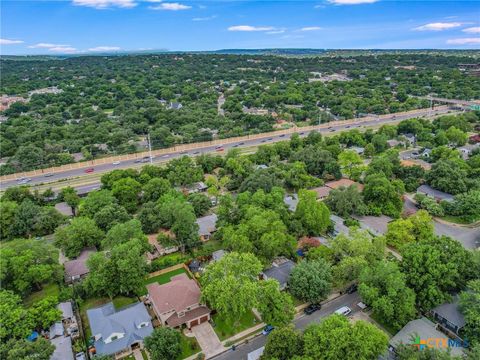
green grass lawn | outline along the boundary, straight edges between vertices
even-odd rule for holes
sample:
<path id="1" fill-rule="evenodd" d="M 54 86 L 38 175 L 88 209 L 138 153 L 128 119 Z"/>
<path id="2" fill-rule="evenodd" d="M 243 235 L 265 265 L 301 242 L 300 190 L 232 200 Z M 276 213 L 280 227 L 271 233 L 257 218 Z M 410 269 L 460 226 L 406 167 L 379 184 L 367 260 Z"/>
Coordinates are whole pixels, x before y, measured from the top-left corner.
<path id="1" fill-rule="evenodd" d="M 91 337 L 91 329 L 90 331 L 87 315 L 87 310 L 100 306 L 112 301 L 114 305 L 117 310 L 127 305 L 134 303 L 138 301 L 138 299 L 133 297 L 118 296 L 111 300 L 107 297 L 101 298 L 91 298 L 86 300 L 81 304 L 80 309 L 80 314 L 82 322 L 83 327 L 85 332 L 85 336 L 87 340 Z"/>
<path id="2" fill-rule="evenodd" d="M 180 359 L 184 359 L 188 357 L 201 351 L 200 347 L 197 342 L 195 338 L 196 337 L 189 337 L 185 336 L 182 332 L 181 337 L 180 345 L 181 347 L 181 355 L 177 358 L 180 360 Z"/>
<path id="3" fill-rule="evenodd" d="M 213 320 L 215 324 L 214 329 L 220 340 L 222 341 L 229 338 L 234 335 L 255 325 L 258 324 L 258 320 L 255 317 L 252 312 L 248 312 L 239 319 L 235 320 L 231 320 L 222 315 L 218 313 L 213 316 Z"/>
<path id="4" fill-rule="evenodd" d="M 141 292 L 142 295 L 147 294 L 147 292 L 146 285 L 154 283 L 158 283 L 161 285 L 170 282 L 171 278 L 174 276 L 181 274 L 187 274 L 190 278 L 190 274 L 183 268 L 179 268 L 179 269 L 163 274 L 145 279 L 143 288 Z"/>
<path id="5" fill-rule="evenodd" d="M 34 292 L 25 298 L 24 303 L 27 308 L 31 306 L 32 306 L 32 304 L 48 296 L 58 296 L 60 291 L 59 285 L 55 284 L 47 284 L 43 285 L 42 290 Z"/>

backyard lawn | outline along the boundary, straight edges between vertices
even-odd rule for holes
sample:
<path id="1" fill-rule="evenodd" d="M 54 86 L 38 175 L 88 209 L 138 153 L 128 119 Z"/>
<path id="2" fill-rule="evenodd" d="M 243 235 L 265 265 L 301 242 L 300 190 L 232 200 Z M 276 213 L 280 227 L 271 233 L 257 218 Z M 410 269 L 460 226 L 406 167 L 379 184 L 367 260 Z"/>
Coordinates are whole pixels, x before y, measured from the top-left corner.
<path id="1" fill-rule="evenodd" d="M 201 350 L 195 338 L 196 337 L 188 337 L 181 333 L 181 339 L 180 343 L 181 349 L 181 355 L 177 358 L 180 360 L 180 359 L 184 359 L 196 353 L 201 351 Z"/>
<path id="2" fill-rule="evenodd" d="M 34 292 L 27 297 L 25 298 L 24 303 L 27 308 L 31 306 L 33 303 L 38 301 L 48 296 L 58 296 L 60 291 L 59 286 L 56 284 L 47 284 L 43 285 L 42 290 Z"/>
<path id="3" fill-rule="evenodd" d="M 152 283 L 158 283 L 161 285 L 170 282 L 171 278 L 174 276 L 181 274 L 188 274 L 186 275 L 190 277 L 190 275 L 183 267 L 176 270 L 171 271 L 160 275 L 148 278 L 144 281 L 144 286 L 141 292 L 142 295 L 147 294 L 147 290 L 145 286 Z"/>
<path id="4" fill-rule="evenodd" d="M 234 335 L 251 327 L 259 323 L 251 311 L 243 315 L 240 319 L 232 320 L 228 319 L 221 314 L 217 313 L 218 314 L 213 315 L 214 329 L 220 340 L 222 341 L 229 338 Z"/>
<path id="5" fill-rule="evenodd" d="M 85 335 L 86 339 L 89 339 L 91 335 L 91 331 L 89 327 L 88 319 L 86 314 L 87 310 L 100 306 L 112 301 L 114 305 L 117 310 L 127 305 L 137 302 L 138 298 L 119 296 L 111 300 L 107 297 L 103 298 L 91 298 L 86 300 L 81 304 L 80 309 L 80 314 L 84 330 L 85 330 Z"/>

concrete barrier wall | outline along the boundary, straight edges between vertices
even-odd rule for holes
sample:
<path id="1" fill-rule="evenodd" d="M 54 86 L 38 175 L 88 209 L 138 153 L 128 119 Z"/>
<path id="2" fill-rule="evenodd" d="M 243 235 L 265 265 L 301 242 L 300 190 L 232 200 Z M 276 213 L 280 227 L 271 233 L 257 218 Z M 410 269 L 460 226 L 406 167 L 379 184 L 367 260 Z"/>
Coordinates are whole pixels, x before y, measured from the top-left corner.
<path id="1" fill-rule="evenodd" d="M 290 134 L 328 128 L 328 127 L 341 125 L 356 124 L 377 119 L 381 120 L 393 116 L 402 116 L 411 114 L 413 115 L 423 111 L 428 112 L 429 108 L 384 115 L 339 121 L 335 121 L 313 126 L 298 127 L 257 134 L 221 139 L 217 139 L 210 141 L 186 144 L 181 144 L 168 148 L 160 149 L 151 151 L 153 156 L 159 156 L 171 153 L 203 148 L 252 140 L 267 138 L 284 134 Z M 56 173 L 76 169 L 86 169 L 98 165 L 112 163 L 116 161 L 123 161 L 132 160 L 149 156 L 149 151 L 136 153 L 114 156 L 85 161 L 54 167 L 0 176 L 1 181 L 15 180 L 21 177 L 28 177 L 42 175 L 48 173 Z M 435 109 L 445 108 L 448 106 L 439 106 Z"/>

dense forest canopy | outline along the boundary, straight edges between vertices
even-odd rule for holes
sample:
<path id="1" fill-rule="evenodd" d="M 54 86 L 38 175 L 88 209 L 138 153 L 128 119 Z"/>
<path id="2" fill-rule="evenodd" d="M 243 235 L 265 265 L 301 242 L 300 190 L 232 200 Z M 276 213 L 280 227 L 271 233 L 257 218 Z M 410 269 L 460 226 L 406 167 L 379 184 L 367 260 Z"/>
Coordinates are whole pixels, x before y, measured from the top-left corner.
<path id="1" fill-rule="evenodd" d="M 209 140 L 215 137 L 222 138 L 272 130 L 279 120 L 300 125 L 335 119 L 345 119 L 372 114 L 384 114 L 429 106 L 427 102 L 416 97 L 431 94 L 447 98 L 466 99 L 480 98 L 480 83 L 478 79 L 459 70 L 459 64 L 473 62 L 472 58 L 463 52 L 454 55 L 411 53 L 361 53 L 357 56 L 349 57 L 340 55 L 295 57 L 264 55 L 198 54 L 171 54 L 72 57 L 61 59 L 1 59 L 1 94 L 23 97 L 29 101 L 15 103 L 2 113 L 7 119 L 0 124 L 0 157 L 9 159 L 0 169 L 2 174 L 74 162 L 73 154 L 80 153 L 87 159 L 108 154 L 120 154 L 145 149 L 141 141 L 150 132 L 153 148 L 167 147 L 175 144 Z M 33 91 L 51 87 L 60 90 L 55 93 L 31 94 Z M 340 74 L 339 79 L 320 80 L 333 74 Z M 261 109 L 266 111 L 261 115 L 249 109 Z M 218 100 L 224 96 L 224 104 Z"/>

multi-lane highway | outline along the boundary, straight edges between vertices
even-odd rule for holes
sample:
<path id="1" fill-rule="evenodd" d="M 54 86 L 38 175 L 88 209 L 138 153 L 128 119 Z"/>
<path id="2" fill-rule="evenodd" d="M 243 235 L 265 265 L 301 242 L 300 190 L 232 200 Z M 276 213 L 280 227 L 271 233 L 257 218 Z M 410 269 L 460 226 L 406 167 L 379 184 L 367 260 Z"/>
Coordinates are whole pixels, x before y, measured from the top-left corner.
<path id="1" fill-rule="evenodd" d="M 293 323 L 297 329 L 303 330 L 310 324 L 319 322 L 326 317 L 330 315 L 343 306 L 348 306 L 352 311 L 351 316 L 361 310 L 357 305 L 361 300 L 359 294 L 356 292 L 352 294 L 345 294 L 323 305 L 321 309 L 311 315 L 302 315 L 293 321 Z M 267 336 L 260 335 L 246 343 L 237 347 L 235 351 L 231 350 L 212 358 L 216 360 L 246 360 L 249 353 L 266 345 Z"/>
<path id="2" fill-rule="evenodd" d="M 94 177 L 93 175 L 104 173 L 121 168 L 131 168 L 140 167 L 149 162 L 149 158 L 145 159 L 140 158 L 122 161 L 118 163 L 113 162 L 91 166 L 92 172 L 86 173 L 86 168 L 77 168 L 67 169 L 59 172 L 35 175 L 23 180 L 23 184 L 28 180 L 28 185 L 33 187 L 43 184 L 50 184 L 55 188 L 59 188 L 70 185 L 64 180 L 75 178 L 81 178 L 85 180 L 82 186 L 73 185 L 78 188 L 95 189 L 99 183 L 97 175 L 97 179 L 90 182 L 87 180 Z M 265 137 L 252 139 L 246 139 L 236 142 L 227 142 L 223 145 L 213 145 L 206 143 L 188 151 L 175 151 L 154 157 L 151 162 L 155 164 L 160 164 L 185 155 L 190 156 L 195 156 L 206 153 L 223 153 L 233 148 L 255 147 L 260 145 L 289 139 L 292 134 L 277 134 L 273 133 L 270 135 L 265 133 Z M 369 120 L 359 119 L 358 121 L 341 123 L 328 127 L 328 123 L 325 127 L 315 130 L 325 134 L 330 134 L 355 128 L 380 126 L 380 125 L 397 123 L 402 120 L 417 117 L 433 117 L 441 115 L 451 111 L 446 107 L 441 107 L 434 109 L 422 109 L 413 113 L 385 116 Z M 9 187 L 16 186 L 22 183 L 22 178 L 17 179 L 5 180 L 0 185 L 0 192 Z M 298 132 L 301 137 L 308 135 L 309 131 L 302 131 L 302 128 L 298 128 Z"/>

